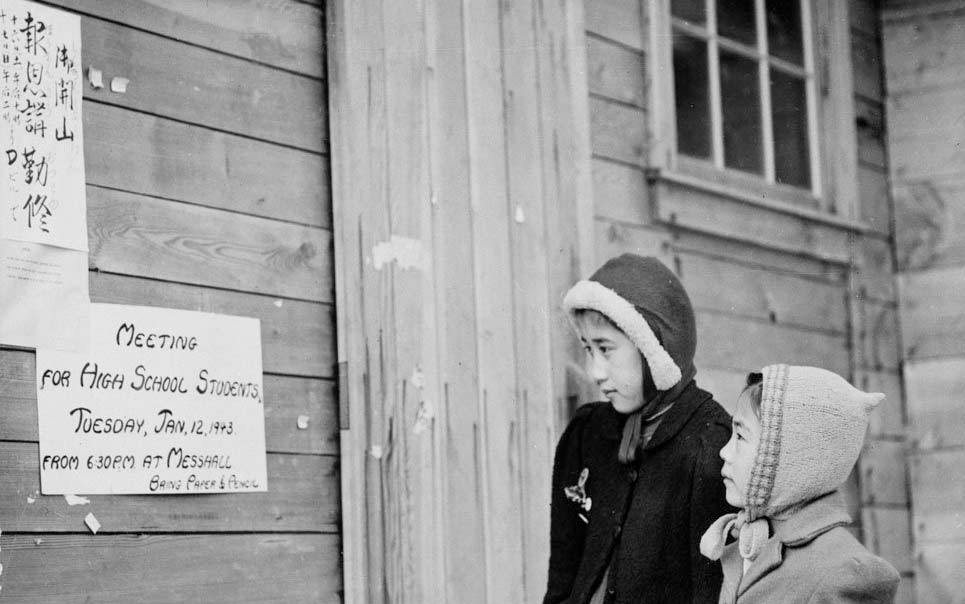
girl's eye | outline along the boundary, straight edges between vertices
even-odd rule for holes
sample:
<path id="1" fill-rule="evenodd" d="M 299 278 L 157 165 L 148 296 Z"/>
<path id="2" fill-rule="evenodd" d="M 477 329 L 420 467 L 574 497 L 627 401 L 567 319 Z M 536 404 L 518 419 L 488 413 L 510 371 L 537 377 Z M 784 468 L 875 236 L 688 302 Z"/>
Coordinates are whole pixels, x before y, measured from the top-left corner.
<path id="1" fill-rule="evenodd" d="M 584 352 L 588 355 L 592 353 L 592 350 L 590 346 L 588 345 L 584 345 L 583 348 Z"/>
<path id="2" fill-rule="evenodd" d="M 735 433 L 736 439 L 739 441 L 743 441 L 746 439 L 739 433 Z"/>

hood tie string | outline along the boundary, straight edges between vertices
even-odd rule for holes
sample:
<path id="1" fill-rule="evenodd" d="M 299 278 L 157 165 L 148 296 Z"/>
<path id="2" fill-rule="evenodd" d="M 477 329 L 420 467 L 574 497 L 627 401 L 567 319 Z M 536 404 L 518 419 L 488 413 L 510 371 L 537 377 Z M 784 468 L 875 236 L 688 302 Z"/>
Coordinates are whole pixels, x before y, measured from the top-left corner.
<path id="1" fill-rule="evenodd" d="M 706 557 L 712 560 L 720 560 L 728 535 L 735 535 L 738 539 L 738 548 L 741 556 L 744 560 L 745 569 L 760 553 L 769 536 L 769 527 L 766 519 L 760 518 L 748 522 L 747 510 L 743 510 L 738 513 L 726 514 L 713 523 L 702 536 L 700 542 L 700 552 Z"/>

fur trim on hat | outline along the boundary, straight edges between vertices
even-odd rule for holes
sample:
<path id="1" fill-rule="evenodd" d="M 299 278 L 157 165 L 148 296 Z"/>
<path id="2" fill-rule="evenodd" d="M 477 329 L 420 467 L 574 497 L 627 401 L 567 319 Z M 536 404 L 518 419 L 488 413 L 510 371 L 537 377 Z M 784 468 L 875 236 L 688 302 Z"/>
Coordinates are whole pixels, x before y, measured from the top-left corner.
<path id="1" fill-rule="evenodd" d="M 574 310 L 585 309 L 597 311 L 609 318 L 631 339 L 643 355 L 649 368 L 654 384 L 658 390 L 668 390 L 678 383 L 682 376 L 681 371 L 668 352 L 663 348 L 649 324 L 631 303 L 609 288 L 595 281 L 581 280 L 568 291 L 563 302 L 564 308 L 575 328 Z"/>

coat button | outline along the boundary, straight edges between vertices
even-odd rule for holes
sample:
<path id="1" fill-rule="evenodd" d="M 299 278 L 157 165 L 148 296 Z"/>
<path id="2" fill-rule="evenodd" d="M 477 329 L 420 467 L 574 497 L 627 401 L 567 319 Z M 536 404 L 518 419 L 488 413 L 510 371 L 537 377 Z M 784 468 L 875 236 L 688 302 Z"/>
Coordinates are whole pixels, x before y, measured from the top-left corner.
<path id="1" fill-rule="evenodd" d="M 637 470 L 634 469 L 629 471 L 627 476 L 630 483 L 632 483 L 636 481 L 638 476 Z"/>
<path id="2" fill-rule="evenodd" d="M 613 536 L 615 537 L 619 537 L 622 531 L 622 526 L 620 525 L 616 525 L 613 530 Z"/>

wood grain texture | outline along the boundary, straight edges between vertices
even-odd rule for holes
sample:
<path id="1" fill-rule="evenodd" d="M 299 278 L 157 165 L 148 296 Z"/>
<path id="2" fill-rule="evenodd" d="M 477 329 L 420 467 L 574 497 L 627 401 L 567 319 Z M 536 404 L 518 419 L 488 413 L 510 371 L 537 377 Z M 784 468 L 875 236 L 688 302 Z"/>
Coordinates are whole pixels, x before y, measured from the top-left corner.
<path id="1" fill-rule="evenodd" d="M 879 371 L 867 370 L 858 368 L 853 378 L 854 385 L 865 392 L 880 392 L 886 395 L 886 399 L 872 411 L 869 420 L 869 436 L 876 437 L 904 438 L 906 434 L 904 397 L 901 373 L 897 371 Z"/>
<path id="2" fill-rule="evenodd" d="M 958 542 L 928 543 L 919 545 L 916 550 L 917 560 L 915 577 L 916 597 L 915 601 L 919 603 L 956 604 L 965 590 L 965 565 L 960 564 L 965 557 L 965 541 Z"/>
<path id="3" fill-rule="evenodd" d="M 854 71 L 854 85 L 855 93 L 869 99 L 879 102 L 883 101 L 882 62 L 881 50 L 877 37 L 852 28 L 851 35 L 851 59 Z"/>
<path id="4" fill-rule="evenodd" d="M 621 43 L 631 48 L 641 50 L 645 47 L 642 16 L 642 4 L 635 0 L 587 0 L 584 8 L 585 13 L 586 31 Z"/>
<path id="5" fill-rule="evenodd" d="M 884 169 L 889 168 L 885 150 L 884 109 L 879 103 L 856 97 L 854 107 L 857 132 L 858 148 L 858 161 L 862 163 Z"/>
<path id="6" fill-rule="evenodd" d="M 889 117 L 889 151 L 892 161 L 892 173 L 897 178 L 911 180 L 940 177 L 962 177 L 963 172 L 962 165 L 963 150 L 956 144 L 965 129 L 956 119 L 958 113 L 952 108 L 960 106 L 965 99 L 965 91 L 954 89 L 916 91 L 889 95 L 888 113 Z"/>
<path id="7" fill-rule="evenodd" d="M 900 328 L 898 323 L 897 308 L 892 304 L 867 300 L 857 302 L 856 323 L 855 361 L 857 367 L 879 371 L 883 369 L 888 370 L 898 370 L 901 366 Z"/>
<path id="8" fill-rule="evenodd" d="M 867 236 L 856 241 L 856 272 L 852 286 L 857 295 L 881 302 L 894 302 L 897 290 L 894 255 L 890 240 L 881 237 Z"/>
<path id="9" fill-rule="evenodd" d="M 320 78 L 324 77 L 324 31 L 323 14 L 319 9 L 291 0 L 273 0 L 269 2 L 254 0 L 216 0 L 199 3 L 188 0 L 48 0 L 48 3 L 79 13 L 98 17 L 246 59 Z"/>
<path id="10" fill-rule="evenodd" d="M 965 272 L 965 268 L 954 266 L 929 270 L 905 272 L 899 276 L 902 302 L 901 307 L 901 321 L 905 360 L 918 361 L 948 357 L 965 357 Z"/>
<path id="11" fill-rule="evenodd" d="M 858 169 L 859 207 L 859 218 L 872 229 L 876 232 L 885 235 L 889 234 L 891 230 L 891 203 L 887 173 L 867 165 L 860 165 Z"/>
<path id="12" fill-rule="evenodd" d="M 957 11 L 899 21 L 888 20 L 883 37 L 889 93 L 899 95 L 924 89 L 942 89 L 949 90 L 960 89 L 965 77 L 961 72 L 960 66 L 965 57 L 965 34 L 963 30 L 965 15 L 959 6 Z"/>
<path id="13" fill-rule="evenodd" d="M 334 309 L 327 303 L 310 302 L 161 281 L 91 271 L 89 278 L 90 295 L 93 302 L 153 306 L 252 317 L 260 319 L 263 370 L 267 373 L 330 378 L 335 377 L 335 325 Z"/>
<path id="14" fill-rule="evenodd" d="M 334 384 L 325 380 L 266 375 L 264 379 L 265 423 L 266 447 L 269 452 L 332 454 L 338 451 L 338 423 Z M 35 356 L 31 352 L 0 349 L 0 400 L 4 407 L 4 419 L 0 424 L 0 440 L 30 441 L 35 443 L 38 439 Z M 297 429 L 297 418 L 302 415 L 308 416 L 308 429 Z"/>
<path id="15" fill-rule="evenodd" d="M 798 329 L 716 313 L 697 312 L 697 332 L 699 336 L 695 360 L 696 366 L 745 372 L 755 370 L 778 361 L 791 364 L 820 366 L 845 376 L 850 372 L 849 352 L 845 337 Z"/>
<path id="16" fill-rule="evenodd" d="M 847 330 L 847 309 L 845 303 L 845 291 L 840 287 L 798 277 L 732 263 L 700 255 L 680 253 L 678 259 L 681 279 L 696 308 L 726 313 L 789 326 L 819 330 L 841 335 Z"/>
<path id="17" fill-rule="evenodd" d="M 92 495 L 90 506 L 67 506 L 63 496 L 40 496 L 38 445 L 31 443 L 0 442 L 0 506 L 5 510 L 4 531 L 38 533 L 85 532 L 84 515 L 93 512 L 102 525 L 102 531 L 115 533 L 132 532 L 301 531 L 338 532 L 340 514 L 337 458 L 330 456 L 271 454 L 267 455 L 268 491 L 260 493 L 207 494 L 199 495 Z"/>
<path id="18" fill-rule="evenodd" d="M 83 68 L 92 66 L 103 71 L 105 82 L 116 76 L 131 80 L 124 94 L 111 93 L 109 86 L 98 90 L 84 86 L 85 98 L 307 150 L 321 152 L 327 148 L 325 84 L 317 79 L 296 75 L 94 18 L 82 19 Z"/>
<path id="19" fill-rule="evenodd" d="M 589 91 L 593 94 L 639 107 L 645 108 L 647 93 L 647 79 L 645 71 L 646 62 L 643 54 L 601 38 L 590 36 L 587 40 L 587 74 Z"/>
<path id="20" fill-rule="evenodd" d="M 862 508 L 862 514 L 861 521 L 862 525 L 863 541 L 870 551 L 890 562 L 901 573 L 908 573 L 913 571 L 913 550 L 910 511 L 906 509 L 899 509 L 868 506 Z"/>
<path id="21" fill-rule="evenodd" d="M 710 234 L 693 231 L 681 230 L 673 234 L 673 250 L 697 253 L 744 265 L 801 277 L 839 286 L 846 287 L 847 279 L 847 269 L 836 262 L 831 262 L 802 255 L 797 253 L 772 249 L 751 245 L 737 239 L 724 239 Z"/>
<path id="22" fill-rule="evenodd" d="M 927 451 L 944 448 L 965 446 L 965 433 L 960 429 L 965 423 L 965 408 L 961 401 L 961 393 L 965 391 L 965 358 L 957 357 L 905 362 L 904 373 L 907 400 L 909 435 L 920 450 Z"/>
<path id="23" fill-rule="evenodd" d="M 596 97 L 591 97 L 589 105 L 590 114 L 592 151 L 594 155 L 642 166 L 646 159 L 646 113 L 641 109 L 620 104 Z"/>
<path id="24" fill-rule="evenodd" d="M 670 236 L 665 230 L 643 227 L 636 227 L 597 218 L 594 225 L 595 237 L 596 265 L 600 266 L 609 259 L 624 253 L 632 253 L 643 256 L 655 256 L 661 259 L 667 266 L 672 266 L 673 259 L 670 254 Z"/>
<path id="25" fill-rule="evenodd" d="M 965 524 L 961 520 L 965 498 L 965 451 L 961 448 L 922 452 L 909 457 L 914 505 L 916 539 L 919 544 L 958 542 L 965 542 Z"/>
<path id="26" fill-rule="evenodd" d="M 511 266 L 509 229 L 512 222 L 507 195 L 506 133 L 500 50 L 502 44 L 498 5 L 486 3 L 466 3 L 464 18 L 474 26 L 465 28 L 466 85 L 468 150 L 471 160 L 469 172 L 474 277 L 474 299 L 477 310 L 476 317 L 478 378 L 476 400 L 479 407 L 479 423 L 475 437 L 479 445 L 476 470 L 482 478 L 482 490 L 478 493 L 484 513 L 486 592 L 478 595 L 466 593 L 463 599 L 500 602 L 521 601 L 524 597 L 521 521 L 515 469 L 519 463 L 518 452 L 512 442 L 512 426 L 517 420 L 515 383 L 517 358 L 514 345 L 512 295 L 512 286 L 507 268 Z"/>
<path id="27" fill-rule="evenodd" d="M 331 236 L 328 231 L 161 200 L 89 186 L 87 190 L 90 260 L 91 267 L 110 272 L 316 301 L 332 300 L 331 251 Z"/>
<path id="28" fill-rule="evenodd" d="M 694 230 L 763 247 L 845 264 L 849 262 L 851 255 L 849 232 L 843 228 L 814 221 L 807 217 L 750 204 L 742 200 L 730 198 L 682 184 L 661 180 L 656 184 L 657 216 L 669 226 Z"/>
<path id="29" fill-rule="evenodd" d="M 862 452 L 859 464 L 861 475 L 860 481 L 862 502 L 865 505 L 896 505 L 905 506 L 909 505 L 907 474 L 905 460 L 908 445 L 902 442 L 868 439 Z"/>
<path id="30" fill-rule="evenodd" d="M 507 484 L 519 490 L 519 545 L 523 562 L 521 601 L 534 601 L 544 594 L 548 562 L 545 547 L 549 534 L 549 517 L 545 508 L 551 491 L 551 476 L 544 469 L 552 463 L 555 443 L 551 441 L 553 419 L 555 415 L 552 357 L 548 352 L 551 348 L 555 300 L 550 299 L 551 279 L 547 260 L 548 242 L 546 207 L 549 196 L 544 186 L 541 99 L 540 89 L 533 84 L 538 81 L 539 65 L 534 48 L 541 48 L 542 32 L 534 28 L 537 6 L 528 2 L 505 3 L 500 16 L 505 117 L 506 147 L 506 186 L 509 203 L 514 215 L 509 231 L 514 331 L 514 350 L 516 359 L 515 404 L 509 407 L 516 420 L 510 424 L 507 442 L 510 447 L 508 480 L 495 486 L 503 489 Z"/>
<path id="31" fill-rule="evenodd" d="M 35 535 L 6 535 L 2 537 L 4 569 L 3 588 L 5 599 L 24 604 L 79 604 L 85 602 L 104 604 L 169 604 L 175 602 L 204 602 L 212 604 L 311 604 L 340 602 L 339 538 L 332 535 L 45 535 L 38 546 Z"/>
<path id="32" fill-rule="evenodd" d="M 594 212 L 597 217 L 638 225 L 645 225 L 651 223 L 650 210 L 650 192 L 641 168 L 611 161 L 597 157 L 592 161 L 594 197 Z"/>
<path id="33" fill-rule="evenodd" d="M 299 223 L 311 226 L 331 227 L 328 157 L 157 117 L 97 102 L 87 102 L 84 107 L 84 134 L 86 177 L 89 184 Z"/>
<path id="34" fill-rule="evenodd" d="M 878 0 L 852 0 L 849 4 L 849 11 L 850 21 L 852 28 L 872 36 L 877 35 L 880 31 L 880 18 Z"/>

